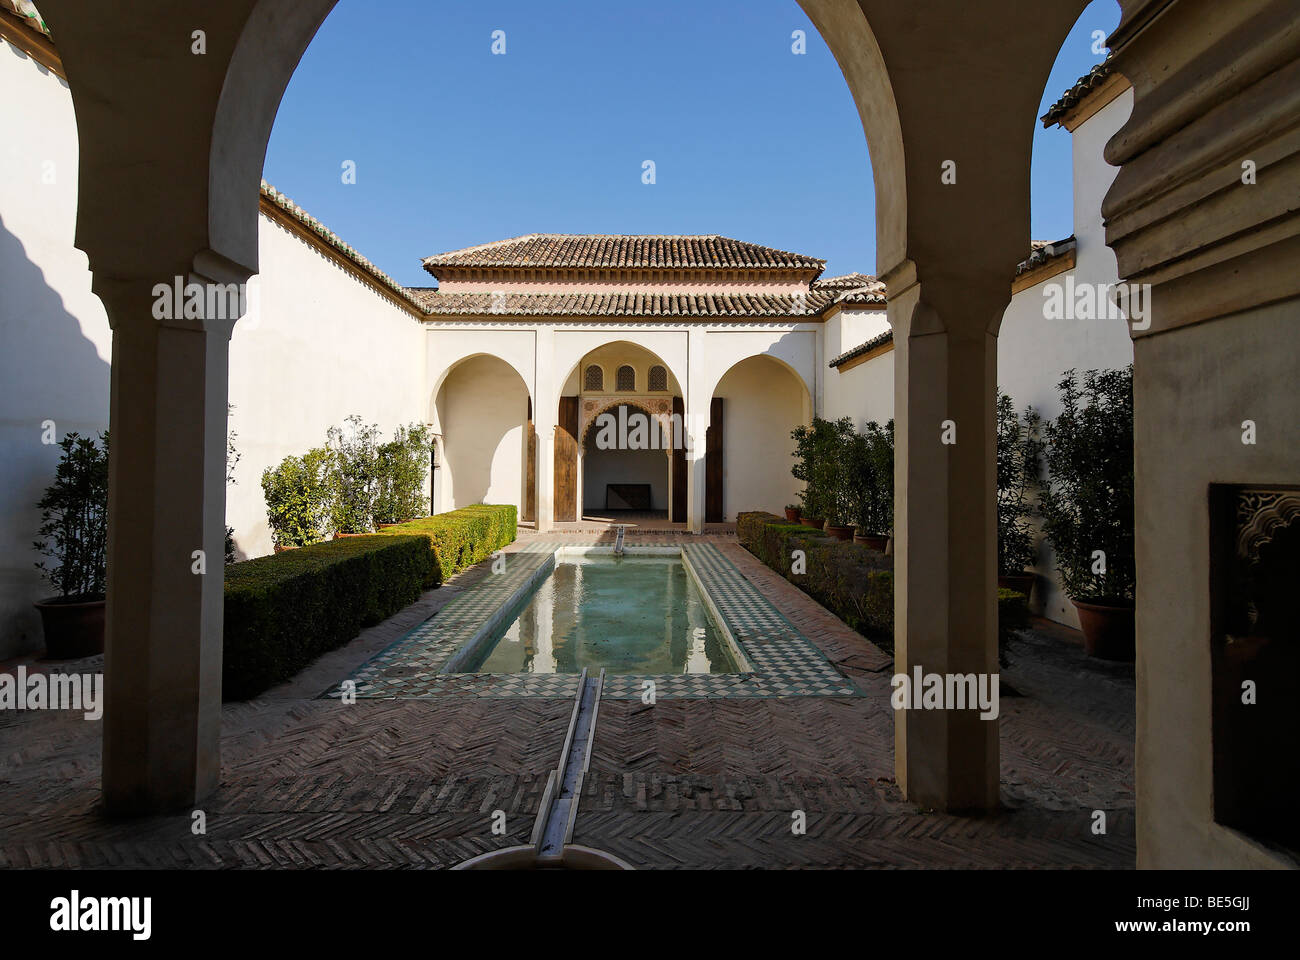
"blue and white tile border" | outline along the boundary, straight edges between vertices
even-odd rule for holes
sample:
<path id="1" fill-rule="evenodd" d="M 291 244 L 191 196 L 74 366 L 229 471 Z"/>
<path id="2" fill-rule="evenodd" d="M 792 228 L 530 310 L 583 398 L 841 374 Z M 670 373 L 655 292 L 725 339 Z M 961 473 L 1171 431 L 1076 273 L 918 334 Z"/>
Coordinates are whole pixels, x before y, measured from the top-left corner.
<path id="1" fill-rule="evenodd" d="M 588 554 L 614 554 L 611 546 L 533 543 L 506 555 L 506 571 L 488 576 L 448 603 L 442 610 L 366 662 L 352 675 L 356 698 L 423 699 L 450 697 L 514 698 L 519 697 L 568 698 L 576 696 L 579 674 L 490 674 L 453 672 L 476 657 L 481 645 L 492 640 L 539 581 L 550 574 L 558 558 Z M 718 626 L 738 656 L 736 661 L 743 673 L 606 676 L 603 699 L 641 699 L 647 680 L 654 682 L 655 699 L 768 698 L 810 696 L 838 697 L 862 695 L 850 679 L 846 679 L 712 543 L 690 543 L 680 546 L 641 546 L 627 548 L 626 554 L 681 556 Z M 339 684 L 320 696 L 336 699 L 343 693 Z"/>

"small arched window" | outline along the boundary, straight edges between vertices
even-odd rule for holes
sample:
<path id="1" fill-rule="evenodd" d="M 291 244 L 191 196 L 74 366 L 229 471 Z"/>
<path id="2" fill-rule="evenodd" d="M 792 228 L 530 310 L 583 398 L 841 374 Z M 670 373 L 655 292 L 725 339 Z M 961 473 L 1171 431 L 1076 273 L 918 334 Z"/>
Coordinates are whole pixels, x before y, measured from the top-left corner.
<path id="1" fill-rule="evenodd" d="M 650 368 L 648 375 L 648 390 L 652 392 L 659 392 L 668 390 L 667 381 L 667 372 L 665 367 L 661 365 L 655 365 Z"/>
<path id="2" fill-rule="evenodd" d="M 584 377 L 584 389 L 590 391 L 601 391 L 604 389 L 603 384 L 603 369 L 599 366 L 594 364 L 587 366 Z"/>
<path id="3" fill-rule="evenodd" d="M 634 370 L 630 365 L 625 365 L 618 368 L 616 375 L 616 391 L 635 391 L 635 375 Z"/>

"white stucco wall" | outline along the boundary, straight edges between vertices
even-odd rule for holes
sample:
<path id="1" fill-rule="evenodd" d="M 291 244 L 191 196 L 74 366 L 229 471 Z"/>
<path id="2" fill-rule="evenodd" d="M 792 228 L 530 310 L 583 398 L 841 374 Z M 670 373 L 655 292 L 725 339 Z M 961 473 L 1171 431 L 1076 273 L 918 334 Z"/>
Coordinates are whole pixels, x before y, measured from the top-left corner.
<path id="1" fill-rule="evenodd" d="M 1015 295 L 1006 311 L 999 335 L 999 383 L 1022 406 L 1031 404 L 1048 418 L 1060 413 L 1056 386 L 1065 370 L 1124 366 L 1133 361 L 1133 348 L 1127 325 L 1123 320 L 1052 320 L 1044 316 L 1045 291 L 1054 285 L 1064 285 L 1071 275 L 1076 283 L 1114 283 L 1119 280 L 1114 253 L 1107 247 L 1099 207 L 1118 169 L 1106 164 L 1102 155 L 1105 143 L 1127 118 L 1132 106 L 1132 91 L 1126 91 L 1076 129 L 1073 142 L 1075 233 L 1077 242 L 1076 267 Z"/>
<path id="2" fill-rule="evenodd" d="M 894 355 L 892 350 L 848 369 L 829 369 L 825 383 L 825 418 L 834 420 L 847 416 L 852 418 L 860 431 L 871 420 L 883 425 L 893 417 L 894 395 Z"/>
<path id="3" fill-rule="evenodd" d="M 734 366 L 723 376 L 714 392 L 714 396 L 723 398 L 724 444 L 724 508 L 727 521 L 734 521 L 738 512 L 764 510 L 780 514 L 785 504 L 795 502 L 801 485 L 791 474 L 793 443 L 790 434 L 799 425 L 808 422 L 808 394 L 800 379 L 780 362 L 760 356 L 744 360 Z"/>
<path id="4" fill-rule="evenodd" d="M 525 434 L 528 392 L 521 378 L 501 359 L 488 356 L 476 356 L 456 366 L 445 379 L 436 401 L 444 454 L 440 465 L 441 509 L 448 510 L 479 503 L 513 504 L 522 510 L 524 467 L 526 461 Z"/>
<path id="5" fill-rule="evenodd" d="M 1071 276 L 1074 283 L 1112 284 L 1119 281 L 1115 257 L 1106 242 L 1099 208 L 1118 170 L 1104 162 L 1103 146 L 1126 120 L 1132 108 L 1132 91 L 1128 89 L 1074 130 L 1073 139 L 1075 235 L 1077 240 L 1076 267 L 1014 295 L 1004 317 L 998 340 L 998 377 L 1000 387 L 1011 395 L 1019 411 L 1030 404 L 1047 419 L 1060 414 L 1057 385 L 1065 371 L 1124 367 L 1133 361 L 1133 347 L 1127 323 L 1122 320 L 1050 319 L 1044 315 L 1045 292 L 1055 285 L 1065 285 Z M 1077 612 L 1057 580 L 1049 544 L 1041 543 L 1039 564 L 1032 569 L 1040 575 L 1032 599 L 1032 608 L 1046 617 L 1077 628 Z"/>
<path id="6" fill-rule="evenodd" d="M 386 440 L 400 423 L 425 422 L 423 339 L 419 321 L 289 230 L 264 216 L 259 219 L 260 276 L 251 281 L 248 314 L 236 324 L 230 347 L 230 424 L 240 458 L 235 471 L 236 484 L 227 488 L 227 523 L 232 526 L 239 557 L 262 556 L 272 550 L 260 480 L 263 469 L 325 442 L 327 429 L 354 413 L 378 427 Z"/>
<path id="7" fill-rule="evenodd" d="M 55 440 L 70 431 L 93 436 L 107 427 L 111 349 L 111 333 L 104 308 L 92 291 L 86 256 L 73 247 L 77 196 L 78 164 L 76 128 L 70 92 L 63 81 L 8 44 L 0 40 L 0 89 L 7 91 L 0 108 L 5 177 L 0 178 L 0 560 L 0 659 L 41 646 L 40 619 L 30 604 L 55 592 L 38 577 L 33 565 L 38 558 L 32 546 L 40 519 L 35 505 L 53 477 L 60 450 L 42 442 L 43 422 L 52 421 Z"/>
<path id="8" fill-rule="evenodd" d="M 860 430 L 872 419 L 882 424 L 893 416 L 893 355 L 889 352 L 881 356 L 847 369 L 827 367 L 823 376 L 821 416 L 832 421 L 847 416 L 852 418 Z M 869 341 L 890 329 L 885 309 L 838 311 L 826 321 L 824 335 L 824 355 L 827 363 L 846 352 Z"/>
<path id="9" fill-rule="evenodd" d="M 102 304 L 91 292 L 87 257 L 74 247 L 77 192 L 78 140 L 71 96 L 64 82 L 6 43 L 0 41 L 0 84 L 8 93 L 0 110 L 6 175 L 0 182 L 0 453 L 0 659 L 41 647 L 40 621 L 30 603 L 53 592 L 36 576 L 32 544 L 40 516 L 34 505 L 53 476 L 59 448 L 41 443 L 44 422 L 52 420 L 56 439 L 71 431 L 94 435 L 107 427 L 112 336 Z M 424 394 L 425 358 L 420 323 L 372 288 L 264 216 L 258 221 L 262 275 L 250 282 L 248 314 L 235 326 L 230 357 L 231 424 L 241 458 L 236 469 L 236 485 L 228 488 L 227 522 L 233 526 L 240 556 L 256 556 L 272 550 L 260 482 L 263 467 L 324 442 L 326 429 L 354 412 L 379 425 L 388 437 L 397 424 L 425 420 L 430 402 Z"/>

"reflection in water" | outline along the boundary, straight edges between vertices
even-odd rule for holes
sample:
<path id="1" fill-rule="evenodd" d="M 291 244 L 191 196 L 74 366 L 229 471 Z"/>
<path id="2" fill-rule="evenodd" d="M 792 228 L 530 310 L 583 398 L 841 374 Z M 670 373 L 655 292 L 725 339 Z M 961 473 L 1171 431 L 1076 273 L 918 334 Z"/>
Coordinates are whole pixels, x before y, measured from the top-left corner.
<path id="1" fill-rule="evenodd" d="M 584 666 L 596 671 L 603 667 L 611 674 L 733 673 L 737 669 L 700 595 L 680 559 L 673 557 L 613 557 L 597 556 L 557 562 L 553 574 L 543 582 L 474 672 L 488 673 L 579 673 Z"/>

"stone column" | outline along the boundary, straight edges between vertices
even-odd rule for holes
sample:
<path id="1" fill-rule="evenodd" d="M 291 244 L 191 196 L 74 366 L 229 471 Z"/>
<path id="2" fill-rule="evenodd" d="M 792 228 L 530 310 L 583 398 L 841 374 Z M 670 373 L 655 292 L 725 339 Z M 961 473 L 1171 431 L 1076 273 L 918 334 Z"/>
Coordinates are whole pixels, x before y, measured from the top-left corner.
<path id="1" fill-rule="evenodd" d="M 1120 276 L 1138 291 L 1146 316 L 1131 315 L 1135 357 L 1134 390 L 1137 689 L 1136 765 L 1138 866 L 1161 869 L 1255 869 L 1295 864 L 1267 838 L 1219 823 L 1215 787 L 1216 743 L 1213 651 L 1225 645 L 1226 570 L 1233 563 L 1232 540 L 1211 521 L 1212 486 L 1223 483 L 1266 490 L 1294 485 L 1300 477 L 1300 181 L 1300 44 L 1300 10 L 1292 0 L 1239 0 L 1233 3 L 1121 0 L 1123 19 L 1110 39 L 1114 68 L 1134 84 L 1134 106 L 1128 121 L 1106 146 L 1106 160 L 1120 169 L 1101 208 Z M 1286 695 L 1285 679 L 1257 675 L 1260 699 Z M 1293 763 L 1294 742 L 1278 747 L 1278 764 Z"/>
<path id="2" fill-rule="evenodd" d="M 552 530 L 554 523 L 554 479 L 555 459 L 554 455 L 555 433 L 558 421 L 559 394 L 564 384 L 553 384 L 554 344 L 554 328 L 542 327 L 537 331 L 535 344 L 534 411 L 537 446 L 536 468 L 537 472 L 537 529 L 538 533 Z"/>
<path id="3" fill-rule="evenodd" d="M 687 377 L 686 394 L 684 398 L 685 418 L 683 429 L 686 437 L 687 525 L 690 532 L 698 534 L 703 532 L 705 525 L 706 483 L 706 431 L 708 427 L 712 386 L 706 377 L 704 344 L 705 330 L 691 327 L 688 332 Z"/>
<path id="4" fill-rule="evenodd" d="M 219 783 L 228 346 L 234 318 L 156 319 L 154 280 L 112 281 L 96 279 L 95 290 L 105 304 L 113 329 L 110 424 L 110 475 L 103 781 L 107 811 L 115 815 L 138 815 L 185 809 L 209 794 Z M 187 279 L 204 285 L 207 278 L 192 276 Z"/>
<path id="5" fill-rule="evenodd" d="M 945 318 L 923 298 L 926 287 L 899 278 L 892 285 L 888 311 L 895 330 L 895 672 L 912 680 L 917 667 L 925 674 L 991 675 L 997 672 L 995 474 L 996 339 L 979 315 L 957 314 L 959 297 Z M 910 801 L 948 811 L 993 809 L 998 805 L 998 720 L 981 718 L 979 709 L 907 709 L 896 712 L 895 735 L 896 778 Z"/>

